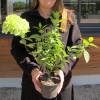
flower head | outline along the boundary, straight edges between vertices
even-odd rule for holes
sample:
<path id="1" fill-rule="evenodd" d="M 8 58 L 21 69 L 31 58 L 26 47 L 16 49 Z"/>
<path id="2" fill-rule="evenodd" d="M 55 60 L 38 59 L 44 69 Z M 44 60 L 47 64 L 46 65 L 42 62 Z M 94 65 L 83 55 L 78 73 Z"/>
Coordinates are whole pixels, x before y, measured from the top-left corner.
<path id="1" fill-rule="evenodd" d="M 8 33 L 16 36 L 20 36 L 20 37 L 24 38 L 27 32 L 29 32 L 29 23 L 24 19 L 23 19 L 19 16 L 15 14 L 11 14 L 13 15 L 8 15 L 6 18 L 6 19 L 3 24 L 2 31 L 2 33 L 8 34 Z"/>

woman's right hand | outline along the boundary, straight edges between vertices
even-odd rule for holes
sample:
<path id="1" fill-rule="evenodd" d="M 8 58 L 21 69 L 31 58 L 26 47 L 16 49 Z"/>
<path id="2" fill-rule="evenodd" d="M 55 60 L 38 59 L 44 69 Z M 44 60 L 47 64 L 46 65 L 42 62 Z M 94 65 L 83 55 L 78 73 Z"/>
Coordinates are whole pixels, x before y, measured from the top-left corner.
<path id="1" fill-rule="evenodd" d="M 33 69 L 31 73 L 32 77 L 32 81 L 34 84 L 36 90 L 40 93 L 41 93 L 41 84 L 39 80 L 39 76 L 43 73 L 37 68 Z"/>

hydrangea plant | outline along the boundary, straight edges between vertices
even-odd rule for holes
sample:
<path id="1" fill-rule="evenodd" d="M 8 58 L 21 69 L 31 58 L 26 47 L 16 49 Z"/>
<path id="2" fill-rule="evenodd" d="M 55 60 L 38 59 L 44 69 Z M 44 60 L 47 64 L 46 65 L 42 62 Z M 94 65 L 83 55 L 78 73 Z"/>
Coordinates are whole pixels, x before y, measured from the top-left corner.
<path id="1" fill-rule="evenodd" d="M 26 48 L 29 54 L 33 56 L 39 65 L 45 67 L 48 72 L 51 72 L 55 70 L 60 69 L 63 67 L 65 62 L 70 62 L 66 58 L 70 56 L 71 53 L 74 59 L 78 58 L 83 54 L 86 61 L 87 62 L 88 62 L 90 58 L 89 54 L 86 49 L 87 47 L 92 46 L 97 47 L 93 42 L 93 37 L 89 37 L 88 39 L 83 39 L 81 44 L 75 45 L 71 47 L 67 47 L 67 51 L 65 51 L 64 45 L 62 41 L 61 33 L 58 31 L 60 30 L 59 26 L 59 22 L 63 21 L 61 20 L 63 19 L 59 19 L 59 13 L 54 11 L 51 17 L 52 26 L 51 26 L 49 30 L 47 26 L 43 26 L 40 22 L 37 28 L 40 34 L 40 35 L 32 33 L 34 34 L 30 36 L 28 36 L 26 35 L 27 31 L 28 33 L 30 28 L 29 25 L 29 23 L 24 19 L 23 19 L 19 16 L 14 14 L 10 15 L 7 16 L 5 21 L 4 21 L 2 29 L 2 33 L 15 35 L 16 36 L 20 36 L 21 38 L 20 43 L 24 45 L 25 45 Z M 34 43 L 32 42 L 33 40 L 34 38 L 36 42 Z M 30 50 L 31 48 L 31 52 Z"/>
<path id="2" fill-rule="evenodd" d="M 65 50 L 64 49 L 64 45 L 62 41 L 61 33 L 59 31 L 60 27 L 59 29 L 59 22 L 62 20 L 59 20 L 59 14 L 60 13 L 57 12 L 53 13 L 51 17 L 52 24 L 53 25 L 48 28 L 47 26 L 43 26 L 40 22 L 38 26 L 39 27 L 34 27 L 39 31 L 40 35 L 36 34 L 34 34 L 29 37 L 27 37 L 21 40 L 20 42 L 26 46 L 27 48 L 34 49 L 34 50 L 30 52 L 29 50 L 29 54 L 30 54 L 35 57 L 35 59 L 38 63 L 38 64 L 46 69 L 46 71 L 51 72 L 55 70 L 60 69 L 63 67 L 65 62 L 69 62 L 68 61 L 67 59 L 64 59 L 68 56 Z M 31 43 L 31 41 L 34 39 L 35 39 L 36 43 Z M 29 41 L 30 41 L 30 42 L 26 42 Z"/>

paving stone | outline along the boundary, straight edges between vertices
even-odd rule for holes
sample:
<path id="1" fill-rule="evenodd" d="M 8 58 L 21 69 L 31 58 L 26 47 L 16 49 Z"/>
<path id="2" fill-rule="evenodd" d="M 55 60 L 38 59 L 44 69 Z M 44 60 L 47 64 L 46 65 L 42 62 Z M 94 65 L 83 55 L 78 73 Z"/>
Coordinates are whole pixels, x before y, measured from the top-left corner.
<path id="1" fill-rule="evenodd" d="M 75 86 L 74 91 L 75 89 L 75 100 L 100 100 L 100 85 L 85 85 L 83 86 Z M 0 100 L 20 100 L 21 94 L 21 89 L 19 88 L 0 88 Z"/>

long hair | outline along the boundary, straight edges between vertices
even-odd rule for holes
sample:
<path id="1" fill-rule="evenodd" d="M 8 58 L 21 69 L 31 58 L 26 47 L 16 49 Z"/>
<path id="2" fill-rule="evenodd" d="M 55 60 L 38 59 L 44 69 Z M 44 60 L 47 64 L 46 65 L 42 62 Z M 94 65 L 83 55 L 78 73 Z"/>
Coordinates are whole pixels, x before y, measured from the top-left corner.
<path id="1" fill-rule="evenodd" d="M 68 23 L 68 18 L 69 20 L 68 16 L 67 12 L 68 13 L 67 9 L 65 9 L 64 5 L 63 0 L 56 0 L 55 4 L 52 10 L 54 11 L 58 11 L 62 16 L 63 19 L 65 16 L 66 19 L 61 23 L 60 27 L 62 28 L 62 32 L 66 32 L 67 31 Z M 39 4 L 39 0 L 32 0 L 31 7 L 33 10 L 38 8 Z"/>
<path id="2" fill-rule="evenodd" d="M 59 11 L 61 14 L 64 8 L 63 0 L 56 0 L 55 4 L 53 8 L 53 11 Z M 39 5 L 39 0 L 32 0 L 31 7 L 33 9 L 37 9 Z"/>

